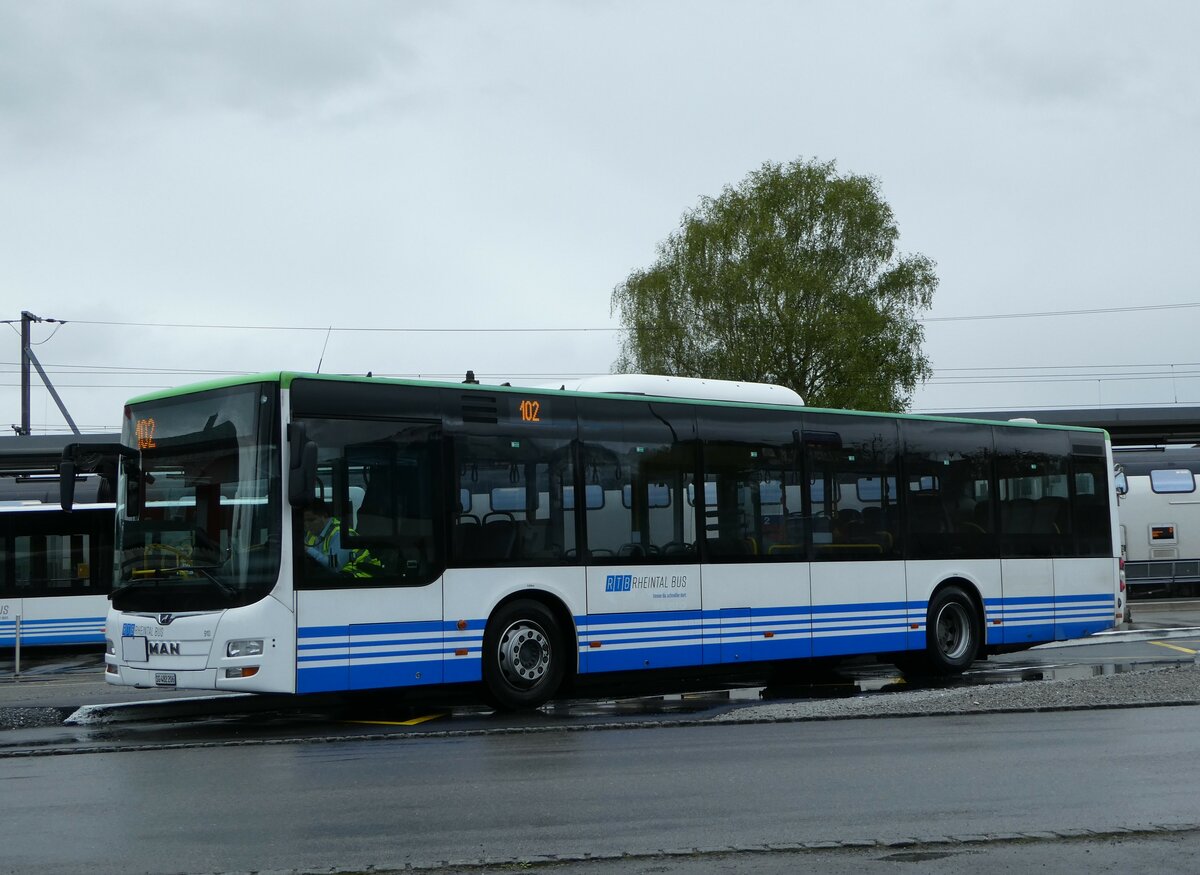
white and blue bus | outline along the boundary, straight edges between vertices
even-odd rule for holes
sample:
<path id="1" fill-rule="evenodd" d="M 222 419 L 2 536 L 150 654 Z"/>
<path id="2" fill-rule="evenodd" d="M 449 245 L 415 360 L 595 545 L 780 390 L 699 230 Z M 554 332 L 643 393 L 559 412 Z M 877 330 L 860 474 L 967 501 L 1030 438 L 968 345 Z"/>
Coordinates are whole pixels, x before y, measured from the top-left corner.
<path id="1" fill-rule="evenodd" d="M 80 435 L 68 437 L 50 436 L 16 436 L 0 438 L 0 648 L 83 645 L 102 646 L 113 567 L 115 456 L 103 449 L 116 447 L 116 435 Z M 78 448 L 80 471 L 73 473 L 76 502 L 71 514 L 61 510 L 60 461 L 68 448 Z"/>
<path id="2" fill-rule="evenodd" d="M 621 395 L 622 378 L 604 378 L 603 391 L 541 389 L 275 373 L 145 395 L 126 406 L 117 505 L 117 567 L 107 624 L 106 677 L 111 683 L 150 687 L 308 693 L 475 684 L 499 708 L 536 707 L 577 678 L 628 672 L 743 673 L 874 653 L 911 671 L 957 674 L 980 656 L 1108 630 L 1122 614 L 1111 446 L 1103 430 L 812 409 L 780 388 L 636 377 Z M 328 502 L 345 556 L 339 572 L 309 557 L 303 513 Z"/>

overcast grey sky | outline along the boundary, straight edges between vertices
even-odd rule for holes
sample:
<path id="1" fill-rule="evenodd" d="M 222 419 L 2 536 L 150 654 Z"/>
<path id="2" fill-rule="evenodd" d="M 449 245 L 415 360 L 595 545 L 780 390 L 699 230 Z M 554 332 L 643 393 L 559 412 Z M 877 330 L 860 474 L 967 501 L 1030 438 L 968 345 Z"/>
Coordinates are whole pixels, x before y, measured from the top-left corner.
<path id="1" fill-rule="evenodd" d="M 934 258 L 941 282 L 925 331 L 936 377 L 916 395 L 916 409 L 1200 402 L 1196 244 L 1200 222 L 1200 6 L 1186 2 L 341 2 L 0 2 L 0 319 L 19 319 L 22 309 L 69 324 L 34 326 L 35 352 L 84 429 L 116 427 L 126 398 L 221 373 L 291 369 L 459 377 L 468 368 L 498 382 L 608 372 L 618 350 L 610 292 L 633 269 L 646 266 L 685 211 L 768 160 L 834 159 L 842 172 L 876 175 L 900 225 L 900 249 Z M 19 335 L 0 333 L 0 426 L 19 421 Z M 32 396 L 35 432 L 65 425 L 40 385 Z M 973 320 L 956 317 L 1146 307 L 1121 313 Z"/>

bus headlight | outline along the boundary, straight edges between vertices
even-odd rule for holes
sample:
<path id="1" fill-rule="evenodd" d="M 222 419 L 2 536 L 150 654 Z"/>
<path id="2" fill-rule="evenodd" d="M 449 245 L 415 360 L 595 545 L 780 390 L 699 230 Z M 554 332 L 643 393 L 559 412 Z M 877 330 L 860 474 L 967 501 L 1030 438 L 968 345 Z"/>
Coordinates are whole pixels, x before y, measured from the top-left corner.
<path id="1" fill-rule="evenodd" d="M 226 653 L 227 657 L 241 657 L 258 656 L 263 654 L 263 639 L 240 639 L 238 640 L 232 640 L 227 643 Z"/>
<path id="2" fill-rule="evenodd" d="M 107 655 L 116 655 L 115 643 L 114 643 L 113 639 L 106 637 L 105 641 L 106 651 Z"/>

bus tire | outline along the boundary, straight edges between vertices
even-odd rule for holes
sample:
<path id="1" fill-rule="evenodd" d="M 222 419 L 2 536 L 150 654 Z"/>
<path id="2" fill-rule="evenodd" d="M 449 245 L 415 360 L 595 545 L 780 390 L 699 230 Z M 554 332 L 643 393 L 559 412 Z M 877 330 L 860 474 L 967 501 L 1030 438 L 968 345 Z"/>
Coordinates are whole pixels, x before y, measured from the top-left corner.
<path id="1" fill-rule="evenodd" d="M 502 606 L 488 622 L 484 635 L 482 673 L 487 698 L 492 705 L 503 710 L 536 708 L 550 699 L 558 689 L 564 676 L 566 655 L 563 635 L 550 610 L 538 601 L 518 600 Z"/>
<path id="2" fill-rule="evenodd" d="M 951 585 L 937 592 L 929 604 L 926 628 L 926 646 L 925 661 L 931 674 L 943 676 L 961 674 L 974 660 L 980 647 L 979 618 L 974 602 L 962 589 Z"/>

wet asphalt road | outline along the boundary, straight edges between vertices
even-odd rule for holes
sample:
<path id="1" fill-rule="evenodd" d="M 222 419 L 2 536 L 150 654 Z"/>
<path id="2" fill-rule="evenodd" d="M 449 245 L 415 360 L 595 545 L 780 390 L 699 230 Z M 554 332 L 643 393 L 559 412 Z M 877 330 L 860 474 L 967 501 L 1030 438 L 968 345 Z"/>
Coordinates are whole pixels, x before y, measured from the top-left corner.
<path id="1" fill-rule="evenodd" d="M 1200 822 L 1200 758 L 1195 756 L 1200 708 L 1152 708 L 1076 712 L 549 733 L 206 748 L 0 760 L 5 791 L 0 804 L 8 837 L 3 858 L 14 871 L 351 871 L 435 865 L 442 861 L 496 865 L 583 854 L 648 855 L 685 848 L 701 866 L 732 847 L 751 853 L 806 843 L 864 844 L 877 849 L 954 840 L 954 850 L 973 841 L 1001 844 L 1086 831 L 1103 835 Z"/>
<path id="2" fill-rule="evenodd" d="M 858 871 L 864 866 L 933 872 L 1052 871 L 1124 871 L 1189 872 L 1200 848 L 1200 805 L 1195 799 L 1200 708 L 1174 708 L 765 725 L 440 737 L 379 737 L 380 716 L 420 719 L 413 727 L 497 725 L 488 711 L 466 707 L 355 715 L 336 710 L 237 714 L 224 703 L 206 716 L 160 717 L 123 724 L 0 732 L 0 743 L 79 751 L 149 741 L 156 750 L 0 758 L 0 814 L 6 826 L 1 872 L 108 872 L 350 871 L 450 864 L 448 870 L 507 871 L 551 862 L 555 871 L 600 873 Z M 1118 665 L 1194 660 L 1200 644 L 1190 607 L 1134 613 L 1145 638 L 1027 652 L 991 662 L 975 681 L 1109 672 Z M 521 719 L 562 723 L 624 719 L 622 715 L 707 713 L 758 698 L 757 689 L 689 697 L 578 700 Z M 0 686 L 0 708 L 17 703 L 94 704 L 119 698 L 162 700 L 159 691 L 125 691 L 98 683 L 85 661 Z M 861 665 L 850 678 L 861 689 L 886 689 L 894 672 Z M 269 743 L 271 738 L 327 737 L 334 728 L 338 744 Z M 570 862 L 572 857 L 617 856 L 609 861 Z M 269 742 L 241 748 L 238 738 Z"/>

